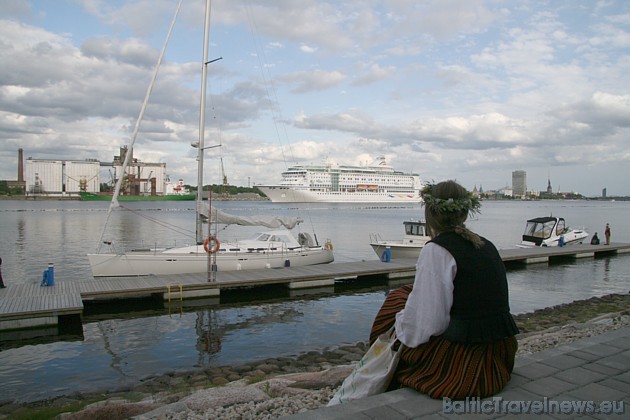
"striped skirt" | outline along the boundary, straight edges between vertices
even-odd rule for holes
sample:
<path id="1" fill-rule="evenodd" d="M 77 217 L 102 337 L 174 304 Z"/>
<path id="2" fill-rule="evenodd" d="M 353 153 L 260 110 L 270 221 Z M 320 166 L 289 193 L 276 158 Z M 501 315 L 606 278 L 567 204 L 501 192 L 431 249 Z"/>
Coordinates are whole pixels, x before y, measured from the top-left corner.
<path id="1" fill-rule="evenodd" d="M 460 400 L 469 397 L 487 397 L 498 393 L 510 379 L 517 347 L 516 337 L 509 337 L 492 343 L 466 344 L 449 341 L 438 336 L 414 348 L 400 346 L 400 361 L 389 390 L 404 387 L 410 387 L 433 398 L 442 398 L 447 397 L 454 400 Z M 406 285 L 390 292 L 377 315 L 370 334 L 370 345 L 374 342 L 379 335 L 388 331 L 394 323 L 396 313 L 403 309 L 413 285 Z"/>

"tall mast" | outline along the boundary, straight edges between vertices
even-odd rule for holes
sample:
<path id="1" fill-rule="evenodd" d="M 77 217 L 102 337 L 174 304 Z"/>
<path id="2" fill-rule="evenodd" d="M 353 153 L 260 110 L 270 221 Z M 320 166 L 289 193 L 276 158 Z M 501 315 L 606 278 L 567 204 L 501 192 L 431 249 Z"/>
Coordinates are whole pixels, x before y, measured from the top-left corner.
<path id="1" fill-rule="evenodd" d="M 211 9 L 211 0 L 206 0 L 206 5 L 204 31 L 204 36 L 202 62 L 201 95 L 200 106 L 199 129 L 199 140 L 197 148 L 198 173 L 197 188 L 197 201 L 200 205 L 203 199 L 203 176 L 205 117 L 207 80 L 208 51 Z M 196 223 L 196 236 L 197 244 L 203 243 L 203 225 L 201 216 L 197 210 Z"/>
<path id="2" fill-rule="evenodd" d="M 157 61 L 153 75 L 145 96 L 142 106 L 133 131 L 131 141 L 126 153 L 124 161 L 121 168 L 121 172 L 118 177 L 108 212 L 108 218 L 104 226 L 99 243 L 99 251 L 103 242 L 103 238 L 106 230 L 110 215 L 113 209 L 119 207 L 118 197 L 127 168 L 129 164 L 135 143 L 140 127 L 141 122 L 145 113 L 148 103 L 149 98 L 156 80 L 160 66 L 164 56 L 168 42 L 172 33 L 174 26 L 182 4 L 183 0 L 179 0 L 176 11 L 168 31 L 167 36 Z"/>

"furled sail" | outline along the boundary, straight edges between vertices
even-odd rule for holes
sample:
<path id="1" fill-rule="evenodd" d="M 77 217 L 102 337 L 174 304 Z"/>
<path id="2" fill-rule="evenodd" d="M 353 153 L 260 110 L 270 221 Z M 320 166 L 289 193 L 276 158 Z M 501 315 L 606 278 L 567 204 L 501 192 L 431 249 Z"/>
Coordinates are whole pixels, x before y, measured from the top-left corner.
<path id="1" fill-rule="evenodd" d="M 284 216 L 239 216 L 226 213 L 212 206 L 212 223 L 227 224 L 232 224 L 244 226 L 262 226 L 273 229 L 277 229 L 283 227 L 288 229 L 292 229 L 300 223 L 303 222 L 303 218 Z M 207 219 L 209 212 L 209 206 L 208 202 L 197 202 L 197 210 L 199 214 Z"/>

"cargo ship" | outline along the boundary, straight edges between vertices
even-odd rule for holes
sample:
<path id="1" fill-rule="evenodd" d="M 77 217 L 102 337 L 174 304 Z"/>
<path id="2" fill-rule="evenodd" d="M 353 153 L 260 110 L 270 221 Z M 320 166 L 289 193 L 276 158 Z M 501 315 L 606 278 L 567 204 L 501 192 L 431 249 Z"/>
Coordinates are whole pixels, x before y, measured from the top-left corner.
<path id="1" fill-rule="evenodd" d="M 166 195 L 120 195 L 117 197 L 118 201 L 184 201 L 195 200 L 196 196 L 195 194 L 170 194 Z M 83 201 L 112 201 L 112 194 L 98 194 L 86 192 L 79 192 L 80 199 Z"/>

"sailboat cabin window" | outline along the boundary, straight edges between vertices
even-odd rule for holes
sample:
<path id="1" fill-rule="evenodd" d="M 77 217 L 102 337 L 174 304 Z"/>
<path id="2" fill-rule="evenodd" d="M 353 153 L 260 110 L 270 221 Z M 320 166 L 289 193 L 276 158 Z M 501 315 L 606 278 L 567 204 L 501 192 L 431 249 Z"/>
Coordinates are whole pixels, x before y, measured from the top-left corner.
<path id="1" fill-rule="evenodd" d="M 264 233 L 261 233 L 254 235 L 253 239 L 260 241 L 268 241 L 270 236 L 269 234 Z"/>
<path id="2" fill-rule="evenodd" d="M 280 242 L 287 243 L 292 242 L 288 236 L 280 235 L 273 235 L 270 240 L 272 242 Z"/>

